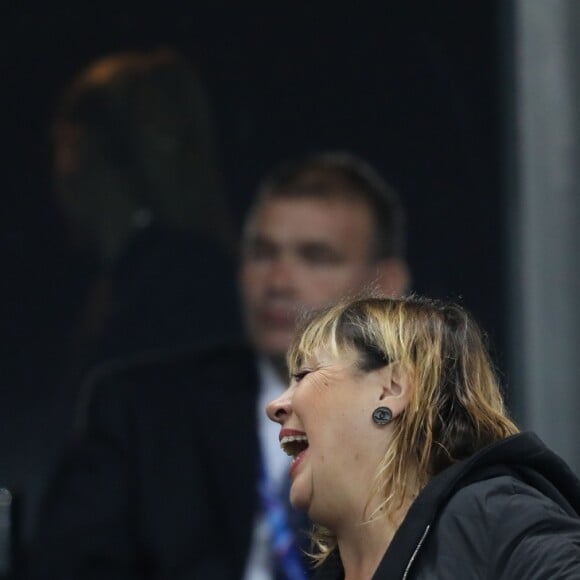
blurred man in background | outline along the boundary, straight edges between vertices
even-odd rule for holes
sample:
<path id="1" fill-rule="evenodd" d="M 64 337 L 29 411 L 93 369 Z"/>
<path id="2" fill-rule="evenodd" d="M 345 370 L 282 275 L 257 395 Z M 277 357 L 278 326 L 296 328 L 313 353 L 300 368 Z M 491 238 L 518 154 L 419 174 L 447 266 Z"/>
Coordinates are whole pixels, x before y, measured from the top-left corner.
<path id="1" fill-rule="evenodd" d="M 240 286 L 249 344 L 207 349 L 174 349 L 102 366 L 93 371 L 86 384 L 83 410 L 76 436 L 46 499 L 30 561 L 30 578 L 38 580 L 129 579 L 293 579 L 306 577 L 307 564 L 300 549 L 305 522 L 287 508 L 287 460 L 278 447 L 276 427 L 264 416 L 265 403 L 284 389 L 287 378 L 284 357 L 299 314 L 370 289 L 395 296 L 404 292 L 408 285 L 408 272 L 404 260 L 404 218 L 398 196 L 366 162 L 345 153 L 324 153 L 279 166 L 263 180 L 245 223 L 240 271 Z"/>
<path id="2" fill-rule="evenodd" d="M 71 366 L 81 370 L 105 359 L 134 353 L 149 349 L 228 337 L 237 334 L 235 296 L 232 291 L 234 273 L 233 254 L 234 232 L 217 159 L 215 133 L 208 95 L 198 74 L 177 50 L 160 49 L 152 51 L 115 53 L 99 59 L 84 68 L 62 93 L 53 124 L 54 144 L 54 177 L 57 198 L 72 234 L 71 239 L 93 252 L 95 260 L 93 277 L 75 331 Z M 223 307 L 209 317 L 205 302 Z"/>

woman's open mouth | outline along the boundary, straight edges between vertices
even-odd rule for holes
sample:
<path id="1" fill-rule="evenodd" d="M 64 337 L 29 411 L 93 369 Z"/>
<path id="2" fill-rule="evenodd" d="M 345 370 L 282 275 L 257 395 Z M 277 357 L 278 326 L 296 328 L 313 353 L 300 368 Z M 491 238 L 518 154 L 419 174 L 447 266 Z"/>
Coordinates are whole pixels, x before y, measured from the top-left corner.
<path id="1" fill-rule="evenodd" d="M 305 455 L 309 447 L 308 438 L 305 433 L 301 432 L 288 430 L 285 429 L 280 432 L 280 443 L 281 447 L 285 453 L 293 458 L 289 472 L 290 478 L 298 467 Z"/>

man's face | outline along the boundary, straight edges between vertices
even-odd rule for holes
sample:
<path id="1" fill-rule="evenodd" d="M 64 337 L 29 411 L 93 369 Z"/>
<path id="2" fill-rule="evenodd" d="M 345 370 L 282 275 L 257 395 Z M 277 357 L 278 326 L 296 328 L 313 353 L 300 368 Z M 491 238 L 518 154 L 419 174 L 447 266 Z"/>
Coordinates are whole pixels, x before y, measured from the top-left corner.
<path id="1" fill-rule="evenodd" d="M 259 206 L 248 222 L 245 234 L 241 276 L 242 295 L 247 328 L 254 347 L 262 354 L 274 357 L 284 356 L 292 336 L 297 315 L 305 309 L 320 308 L 348 295 L 357 293 L 375 279 L 376 265 L 371 258 L 371 245 L 374 223 L 368 206 L 361 201 L 340 197 L 318 198 L 292 198 L 280 196 L 268 198 Z"/>

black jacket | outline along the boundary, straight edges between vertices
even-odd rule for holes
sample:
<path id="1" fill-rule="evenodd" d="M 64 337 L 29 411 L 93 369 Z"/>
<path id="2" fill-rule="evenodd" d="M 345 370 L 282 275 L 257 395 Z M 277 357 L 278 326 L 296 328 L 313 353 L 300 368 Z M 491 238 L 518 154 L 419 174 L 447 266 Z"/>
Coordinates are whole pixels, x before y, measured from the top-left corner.
<path id="1" fill-rule="evenodd" d="M 562 460 L 552 452 L 532 433 L 522 433 L 487 447 L 469 459 L 447 469 L 432 480 L 415 501 L 393 539 L 374 576 L 378 580 L 580 580 L 580 482 Z M 318 571 L 315 580 L 336 580 L 344 578 L 339 555 L 335 550 Z"/>
<path id="2" fill-rule="evenodd" d="M 201 353 L 187 349 L 101 367 L 87 385 L 87 405 L 73 445 L 59 469 L 43 507 L 29 564 L 29 579 L 38 580 L 238 580 L 242 577 L 250 545 L 256 507 L 259 452 L 256 413 L 256 399 L 259 383 L 255 354 L 247 348 L 225 347 Z"/>

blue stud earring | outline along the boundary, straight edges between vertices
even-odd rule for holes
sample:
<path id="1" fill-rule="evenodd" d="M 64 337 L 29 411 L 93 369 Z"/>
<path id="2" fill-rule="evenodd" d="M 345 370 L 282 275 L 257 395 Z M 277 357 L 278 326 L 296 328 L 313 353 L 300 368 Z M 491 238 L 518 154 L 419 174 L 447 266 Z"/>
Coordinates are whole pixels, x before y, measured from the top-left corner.
<path id="1" fill-rule="evenodd" d="M 382 406 L 377 408 L 373 411 L 372 418 L 373 422 L 379 425 L 386 425 L 392 421 L 393 417 L 391 409 L 387 407 Z"/>

